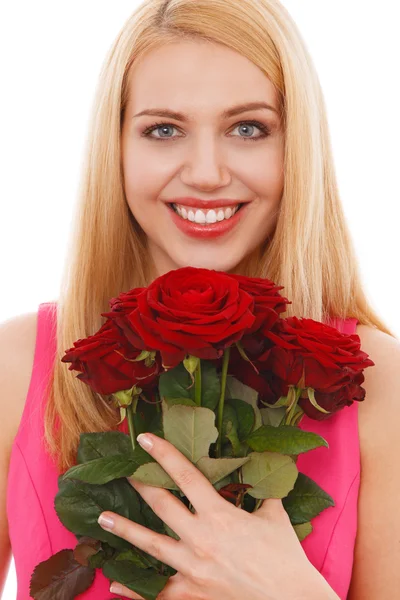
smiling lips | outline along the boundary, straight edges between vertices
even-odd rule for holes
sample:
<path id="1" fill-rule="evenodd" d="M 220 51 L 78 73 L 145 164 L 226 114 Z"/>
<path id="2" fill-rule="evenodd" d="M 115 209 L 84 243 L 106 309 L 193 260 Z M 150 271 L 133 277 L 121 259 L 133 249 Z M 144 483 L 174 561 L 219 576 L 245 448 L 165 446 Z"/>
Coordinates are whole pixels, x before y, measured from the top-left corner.
<path id="1" fill-rule="evenodd" d="M 212 224 L 230 219 L 240 208 L 241 204 L 232 205 L 225 208 L 222 206 L 206 210 L 185 205 L 172 203 L 172 206 L 175 212 L 182 218 L 198 224 Z"/>
<path id="2" fill-rule="evenodd" d="M 198 203 L 191 202 L 183 204 L 184 203 L 168 203 L 168 211 L 178 229 L 188 236 L 203 239 L 210 239 L 218 237 L 228 233 L 235 227 L 246 212 L 250 203 L 240 203 L 230 200 L 230 205 L 225 204 L 220 200 L 217 205 L 217 201 L 204 202 L 207 208 L 200 208 Z M 214 204 L 213 208 L 209 208 L 210 204 Z"/>

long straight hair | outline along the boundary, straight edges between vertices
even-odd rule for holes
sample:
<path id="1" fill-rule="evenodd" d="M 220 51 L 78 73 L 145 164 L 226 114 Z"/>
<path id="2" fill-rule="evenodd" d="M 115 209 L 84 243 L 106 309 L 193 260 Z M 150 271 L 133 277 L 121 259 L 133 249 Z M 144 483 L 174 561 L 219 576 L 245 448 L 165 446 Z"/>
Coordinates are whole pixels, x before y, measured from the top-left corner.
<path id="1" fill-rule="evenodd" d="M 102 67 L 92 109 L 78 199 L 57 305 L 56 352 L 54 366 L 49 382 L 45 418 L 45 439 L 47 448 L 61 473 L 75 463 L 80 433 L 115 429 L 120 415 L 107 399 L 83 384 L 61 359 L 75 340 L 94 334 L 106 320 L 100 313 L 109 311 L 109 299 L 134 287 L 149 285 L 149 258 L 146 254 L 146 237 L 129 209 L 124 192 L 120 140 L 129 91 L 131 66 L 146 53 L 165 44 L 191 39 L 210 41 L 225 45 L 246 57 L 261 69 L 274 85 L 279 97 L 285 140 L 284 171 L 284 187 L 279 214 L 273 234 L 237 267 L 237 271 L 249 276 L 266 277 L 285 287 L 282 293 L 292 301 L 285 314 L 325 321 L 332 317 L 355 317 L 360 322 L 394 336 L 369 304 L 362 285 L 357 260 L 338 191 L 323 93 L 314 66 L 301 35 L 287 10 L 275 0 L 147 0 L 128 19 L 113 44 Z"/>

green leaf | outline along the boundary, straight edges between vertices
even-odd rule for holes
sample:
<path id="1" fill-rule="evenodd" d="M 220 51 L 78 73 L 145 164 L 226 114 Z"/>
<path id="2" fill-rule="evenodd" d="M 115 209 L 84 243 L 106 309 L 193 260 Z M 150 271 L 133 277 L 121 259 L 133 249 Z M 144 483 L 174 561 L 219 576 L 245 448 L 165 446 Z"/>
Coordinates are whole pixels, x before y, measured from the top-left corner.
<path id="1" fill-rule="evenodd" d="M 131 476 L 137 469 L 141 465 L 150 462 L 156 462 L 138 443 L 133 451 L 129 436 L 122 434 L 116 436 L 104 437 L 117 432 L 106 432 L 102 434 L 84 434 L 92 436 L 102 435 L 102 437 L 83 438 L 80 459 L 86 458 L 88 462 L 83 462 L 70 468 L 61 476 L 65 479 L 75 479 L 89 483 L 99 485 L 104 484 L 112 480 Z M 161 425 L 161 412 L 157 416 L 155 414 L 152 422 L 153 427 L 148 429 L 161 437 L 165 437 L 163 433 L 158 430 Z M 91 458 L 96 455 L 100 454 L 100 458 Z M 108 439 L 112 445 L 109 445 Z"/>
<path id="2" fill-rule="evenodd" d="M 89 462 L 71 467 L 67 472 L 63 475 L 64 479 L 75 479 L 93 484 L 104 484 L 112 480 L 131 476 L 141 464 L 135 458 L 127 456 L 117 456 L 104 457 L 89 461 Z"/>
<path id="3" fill-rule="evenodd" d="M 131 590 L 142 596 L 147 600 L 156 600 L 157 597 L 164 588 L 170 576 L 160 575 L 153 569 L 144 569 L 137 567 L 130 561 L 124 561 L 110 560 L 105 563 L 103 567 L 103 572 L 105 576 L 111 580 L 117 581 Z"/>
<path id="4" fill-rule="evenodd" d="M 232 452 L 227 453 L 224 443 L 224 437 L 222 443 L 222 456 L 236 456 L 234 457 L 246 456 L 249 449 L 249 445 L 240 442 L 236 428 L 230 420 L 225 426 L 225 437 L 229 440 L 231 444 L 231 448 Z"/>
<path id="5" fill-rule="evenodd" d="M 242 509 L 246 510 L 247 512 L 252 513 L 254 512 L 257 500 L 249 495 L 250 494 L 246 493 L 243 498 L 242 505 Z"/>
<path id="6" fill-rule="evenodd" d="M 158 463 L 153 462 L 147 464 L 141 465 L 134 473 L 132 477 L 145 484 L 166 489 L 175 490 L 179 490 L 179 488 L 173 480 Z"/>
<path id="7" fill-rule="evenodd" d="M 232 448 L 232 454 L 236 457 L 246 456 L 249 450 L 247 443 L 241 443 L 253 429 L 255 422 L 255 412 L 253 407 L 248 403 L 239 399 L 225 399 L 222 424 L 222 446 L 223 450 L 222 455 L 226 457 L 227 453 L 225 447 L 226 440 L 230 441 Z"/>
<path id="8" fill-rule="evenodd" d="M 265 452 L 261 453 L 253 452 L 248 455 L 249 461 L 242 468 L 243 482 L 254 486 L 246 492 L 253 497 L 259 499 L 272 498 L 283 498 L 292 490 L 298 475 L 298 471 L 294 461 L 291 457 L 273 453 Z"/>
<path id="9" fill-rule="evenodd" d="M 215 459 L 208 457 L 201 457 L 195 465 L 209 480 L 213 484 L 217 482 L 239 468 L 249 460 L 248 457 L 238 458 L 225 458 Z M 158 463 L 142 465 L 134 474 L 134 478 L 148 485 L 178 491 L 180 488 Z"/>
<path id="10" fill-rule="evenodd" d="M 92 568 L 101 568 L 106 560 L 113 559 L 120 551 L 115 549 L 105 542 L 101 542 L 101 549 L 95 554 L 89 557 L 89 563 Z"/>
<path id="11" fill-rule="evenodd" d="M 221 489 L 223 487 L 233 482 L 233 478 L 232 475 L 228 475 L 228 476 L 220 480 L 214 484 L 214 486 L 217 491 Z"/>
<path id="12" fill-rule="evenodd" d="M 134 425 L 136 436 L 142 433 L 150 431 L 155 432 L 154 429 L 159 426 L 159 423 L 156 424 L 157 418 L 161 423 L 161 412 L 157 412 L 157 407 L 155 403 L 151 403 L 139 398 L 135 414 L 133 415 Z"/>
<path id="13" fill-rule="evenodd" d="M 162 423 L 162 411 L 156 411 L 156 413 L 153 418 L 150 424 L 149 428 L 144 429 L 143 433 L 148 431 L 153 433 L 159 437 L 163 438 L 164 440 L 164 435 Z"/>
<path id="14" fill-rule="evenodd" d="M 215 365 L 210 361 L 202 360 L 201 365 L 201 382 L 202 396 L 201 403 L 202 407 L 208 408 L 214 411 L 218 405 L 221 393 L 221 383 Z M 194 400 L 194 388 L 192 394 Z"/>
<path id="15" fill-rule="evenodd" d="M 317 483 L 302 473 L 299 473 L 294 488 L 282 502 L 288 514 L 293 525 L 303 524 L 309 521 L 319 514 L 325 509 L 336 505 L 330 495 L 320 488 Z"/>
<path id="16" fill-rule="evenodd" d="M 159 388 L 160 396 L 170 399 L 175 398 L 179 399 L 186 398 L 194 401 L 195 397 L 195 392 L 193 383 L 189 374 L 181 362 L 179 365 L 161 374 L 159 381 Z M 201 378 L 202 400 L 202 406 L 214 410 L 218 405 L 220 394 L 220 380 L 217 374 L 216 368 L 211 361 L 201 359 Z"/>
<path id="17" fill-rule="evenodd" d="M 93 555 L 99 552 L 101 548 L 101 542 L 92 538 L 84 536 L 79 539 L 78 543 L 73 551 L 73 558 L 80 564 L 84 566 L 89 566 L 89 558 Z"/>
<path id="18" fill-rule="evenodd" d="M 306 523 L 295 525 L 293 526 L 296 533 L 300 542 L 304 540 L 313 530 L 313 527 L 310 522 L 306 522 Z"/>
<path id="19" fill-rule="evenodd" d="M 136 548 L 131 548 L 131 549 L 120 552 L 115 555 L 114 560 L 119 561 L 129 561 L 138 567 L 144 569 L 148 569 L 153 567 L 153 565 L 146 557 L 141 554 L 141 551 Z"/>
<path id="20" fill-rule="evenodd" d="M 89 564 L 92 568 L 101 568 L 106 560 L 107 560 L 106 554 L 101 549 L 100 551 L 93 555 L 88 558 Z"/>
<path id="21" fill-rule="evenodd" d="M 73 557 L 73 549 L 66 549 L 58 552 L 36 566 L 31 577 L 30 584 L 30 596 L 36 600 L 72 600 L 78 595 L 82 593 L 92 585 L 96 571 L 90 567 L 80 565 Z"/>
<path id="22" fill-rule="evenodd" d="M 215 442 L 218 436 L 218 431 L 214 424 L 215 420 L 215 413 L 207 408 L 195 406 L 195 407 L 178 404 L 169 407 L 163 401 L 163 427 L 166 439 L 171 443 L 207 477 L 213 484 L 238 468 L 247 461 L 247 457 L 237 458 L 227 458 L 213 459 L 209 457 L 210 444 Z M 159 463 L 154 462 L 141 465 L 133 474 L 133 478 L 152 486 L 178 491 L 179 487 Z"/>
<path id="23" fill-rule="evenodd" d="M 191 390 L 192 382 L 189 374 L 181 362 L 179 365 L 162 373 L 159 378 L 159 389 L 160 397 L 177 398 L 186 398 L 193 399 Z"/>
<path id="24" fill-rule="evenodd" d="M 178 404 L 189 406 L 198 406 L 195 401 L 189 398 L 172 398 L 164 397 L 164 400 L 168 406 L 169 407 L 171 407 Z"/>
<path id="25" fill-rule="evenodd" d="M 239 468 L 250 460 L 249 457 L 235 458 L 211 458 L 207 456 L 204 456 L 197 461 L 196 466 L 207 478 L 212 484 L 216 483 Z"/>
<path id="26" fill-rule="evenodd" d="M 100 513 L 107 510 L 114 512 L 143 525 L 144 522 L 140 512 L 140 504 L 137 493 L 126 479 L 115 480 L 103 485 L 93 485 L 73 479 L 64 479 L 61 475 L 58 480 L 59 490 L 55 497 L 55 509 L 62 523 L 68 530 L 77 535 L 89 536 L 95 539 L 109 543 L 113 548 L 121 549 L 130 548 L 130 544 L 122 538 L 104 530 L 97 522 Z"/>
<path id="27" fill-rule="evenodd" d="M 112 480 L 131 476 L 137 469 L 141 465 L 146 463 L 155 461 L 138 443 L 133 451 L 130 443 L 129 450 L 126 454 L 116 454 L 106 455 L 100 458 L 97 458 L 81 464 L 75 465 L 63 474 L 63 479 L 77 479 L 88 483 L 100 485 L 108 482 Z"/>
<path id="28" fill-rule="evenodd" d="M 240 456 L 240 450 L 241 446 L 239 441 L 237 437 L 237 432 L 236 435 L 233 429 L 232 430 L 232 436 L 230 433 L 228 439 L 230 439 L 228 443 L 223 445 L 222 448 L 222 456 L 225 457 L 231 457 Z M 234 444 L 235 448 L 234 450 L 233 446 Z M 237 453 L 234 451 L 237 450 Z M 248 450 L 248 445 L 247 448 Z"/>
<path id="29" fill-rule="evenodd" d="M 260 411 L 262 419 L 264 425 L 270 425 L 276 427 L 278 427 L 282 421 L 286 411 L 285 407 L 280 408 L 261 408 Z"/>
<path id="30" fill-rule="evenodd" d="M 227 434 L 235 431 L 237 439 L 239 439 L 237 430 L 239 425 L 238 421 L 238 417 L 234 407 L 226 401 L 225 401 L 223 409 L 222 430 L 222 443 L 226 442 Z"/>
<path id="31" fill-rule="evenodd" d="M 258 397 L 258 392 L 242 383 L 234 377 L 229 375 L 227 378 L 226 391 L 226 398 L 231 399 L 240 399 L 252 406 L 255 414 L 254 430 L 258 429 L 262 424 L 262 417 L 257 403 Z"/>
<path id="32" fill-rule="evenodd" d="M 132 452 L 132 447 L 129 436 L 119 431 L 108 431 L 110 432 L 90 433 L 84 433 L 80 435 L 80 439 L 77 457 L 78 463 L 83 463 L 106 456 L 122 455 L 127 456 Z"/>
<path id="33" fill-rule="evenodd" d="M 254 451 L 261 452 L 266 451 L 289 455 L 297 455 L 314 449 L 323 446 L 328 447 L 328 444 L 324 438 L 314 433 L 302 430 L 297 427 L 283 425 L 279 427 L 275 427 L 270 425 L 263 425 L 247 437 L 245 441 Z"/>
<path id="34" fill-rule="evenodd" d="M 138 495 L 141 506 L 141 514 L 144 520 L 144 525 L 148 528 L 155 532 L 160 533 L 164 533 L 164 523 L 162 520 L 152 509 L 140 495 Z"/>
<path id="35" fill-rule="evenodd" d="M 254 428 L 256 422 L 256 418 L 255 411 L 252 405 L 245 401 L 236 398 L 225 400 L 225 405 L 232 406 L 237 416 L 238 425 L 237 429 L 239 440 L 244 441 Z"/>
<path id="36" fill-rule="evenodd" d="M 174 405 L 165 412 L 163 416 L 163 427 L 165 438 L 172 444 L 193 463 L 196 463 L 201 457 L 209 455 L 209 450 L 210 444 L 216 442 L 218 435 L 218 430 L 215 426 L 215 415 L 213 411 L 207 408 L 195 406 Z"/>

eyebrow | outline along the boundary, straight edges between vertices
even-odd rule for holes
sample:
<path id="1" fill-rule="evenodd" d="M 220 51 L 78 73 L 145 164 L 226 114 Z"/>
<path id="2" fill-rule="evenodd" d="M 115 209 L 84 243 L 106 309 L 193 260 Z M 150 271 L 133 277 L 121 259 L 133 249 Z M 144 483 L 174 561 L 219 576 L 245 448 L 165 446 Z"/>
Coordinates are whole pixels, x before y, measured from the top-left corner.
<path id="1" fill-rule="evenodd" d="M 267 110 L 272 111 L 278 114 L 278 111 L 271 105 L 265 102 L 248 102 L 250 103 L 241 104 L 230 108 L 222 112 L 221 117 L 224 119 L 232 117 L 244 112 L 255 110 Z M 193 120 L 190 116 L 184 113 L 174 111 L 169 109 L 159 108 L 155 108 L 151 109 L 147 109 L 136 114 L 131 118 L 136 118 L 144 115 L 165 117 L 174 119 L 183 122 L 189 122 Z"/>

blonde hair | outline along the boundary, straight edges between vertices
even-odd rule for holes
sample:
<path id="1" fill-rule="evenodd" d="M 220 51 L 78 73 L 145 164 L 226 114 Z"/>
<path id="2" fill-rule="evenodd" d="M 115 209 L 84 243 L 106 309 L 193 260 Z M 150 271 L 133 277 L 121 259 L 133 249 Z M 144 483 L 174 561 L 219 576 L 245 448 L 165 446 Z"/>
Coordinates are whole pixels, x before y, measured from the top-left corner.
<path id="1" fill-rule="evenodd" d="M 223 44 L 248 58 L 268 76 L 279 94 L 285 136 L 284 189 L 275 230 L 265 244 L 239 265 L 236 271 L 251 276 L 266 277 L 283 286 L 282 294 L 291 300 L 285 316 L 305 317 L 323 321 L 331 317 L 356 317 L 359 322 L 393 335 L 369 304 L 362 286 L 355 253 L 338 192 L 324 100 L 318 77 L 305 44 L 292 18 L 279 0 L 145 0 L 129 18 L 114 42 L 102 68 L 93 106 L 75 221 L 57 305 L 57 346 L 54 367 L 49 383 L 45 419 L 45 438 L 48 451 L 55 458 L 61 473 L 76 462 L 76 453 L 80 432 L 115 430 L 119 415 L 107 400 L 82 383 L 61 359 L 74 341 L 95 333 L 106 320 L 100 314 L 109 310 L 109 299 L 134 287 L 149 285 L 149 258 L 146 254 L 146 238 L 129 209 L 125 198 L 120 153 L 121 128 L 128 100 L 130 67 L 147 52 L 165 44 L 187 39 L 205 40 Z"/>

